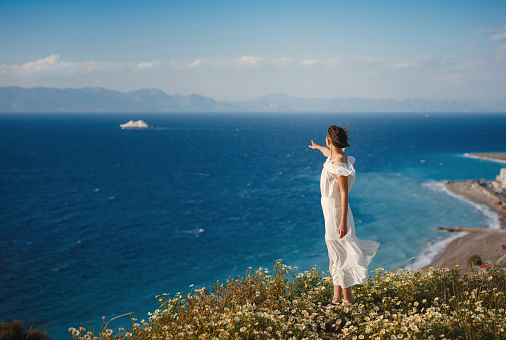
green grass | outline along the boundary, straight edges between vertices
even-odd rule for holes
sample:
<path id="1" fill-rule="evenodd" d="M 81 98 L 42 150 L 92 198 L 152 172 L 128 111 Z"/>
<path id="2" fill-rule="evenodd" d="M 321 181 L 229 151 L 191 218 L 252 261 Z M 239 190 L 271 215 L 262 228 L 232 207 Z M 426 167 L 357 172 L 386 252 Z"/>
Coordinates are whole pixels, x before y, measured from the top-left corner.
<path id="1" fill-rule="evenodd" d="M 294 269 L 278 261 L 272 272 L 261 268 L 253 272 L 249 270 L 243 277 L 231 278 L 224 283 L 218 282 L 212 287 L 196 289 L 187 294 L 179 293 L 172 297 L 166 294 L 157 297 L 161 307 L 149 315 L 149 320 L 138 320 L 132 316 L 132 326 L 128 329 L 110 329 L 110 323 L 104 323 L 98 334 L 82 326 L 78 329 L 70 329 L 74 339 L 288 339 L 394 339 L 502 339 L 506 339 L 506 269 L 492 267 L 483 273 L 457 267 L 450 269 L 434 268 L 427 272 L 421 270 L 411 271 L 398 270 L 389 272 L 379 269 L 372 273 L 366 284 L 353 287 L 354 306 L 339 305 L 331 308 L 323 308 L 333 295 L 332 279 L 316 269 L 297 274 Z"/>

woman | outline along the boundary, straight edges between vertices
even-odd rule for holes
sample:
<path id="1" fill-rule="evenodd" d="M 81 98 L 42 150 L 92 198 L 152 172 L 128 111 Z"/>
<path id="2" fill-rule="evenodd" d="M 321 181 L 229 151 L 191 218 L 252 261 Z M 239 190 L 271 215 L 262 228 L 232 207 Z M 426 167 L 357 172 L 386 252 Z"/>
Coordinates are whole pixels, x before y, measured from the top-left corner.
<path id="1" fill-rule="evenodd" d="M 351 286 L 365 283 L 368 275 L 367 267 L 376 253 L 380 243 L 373 241 L 363 241 L 358 239 L 355 234 L 355 228 L 353 216 L 348 204 L 348 193 L 355 181 L 356 175 L 354 167 L 355 159 L 344 152 L 344 148 L 349 147 L 347 130 L 332 124 L 328 129 L 326 140 L 327 147 L 321 146 L 313 142 L 309 147 L 321 151 L 327 159 L 323 166 L 320 181 L 321 195 L 322 193 L 321 203 L 325 221 L 325 237 L 330 261 L 329 268 L 334 283 L 334 296 L 328 307 L 343 302 L 352 305 Z"/>

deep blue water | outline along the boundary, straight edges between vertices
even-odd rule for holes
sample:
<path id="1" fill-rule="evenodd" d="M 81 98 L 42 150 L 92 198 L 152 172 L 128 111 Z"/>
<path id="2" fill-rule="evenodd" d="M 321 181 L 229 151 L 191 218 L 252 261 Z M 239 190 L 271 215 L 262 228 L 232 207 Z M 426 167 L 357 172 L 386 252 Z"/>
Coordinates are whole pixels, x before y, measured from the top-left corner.
<path id="1" fill-rule="evenodd" d="M 272 268 L 276 259 L 305 271 L 315 265 L 327 270 L 328 261 L 324 240 L 324 225 L 320 205 L 319 178 L 324 158 L 320 153 L 307 147 L 311 139 L 322 145 L 328 125 L 349 123 L 351 142 L 347 153 L 356 157 L 357 181 L 350 195 L 350 204 L 354 214 L 358 238 L 375 240 L 383 243 L 369 268 L 404 268 L 408 260 L 422 264 L 427 251 L 434 247 L 434 242 L 447 236 L 435 230 L 439 225 L 488 226 L 495 223 L 493 214 L 445 193 L 442 180 L 493 179 L 504 164 L 462 157 L 465 152 L 506 152 L 506 115 L 390 114 L 133 114 L 2 114 L 0 118 L 0 319 L 29 318 L 52 321 L 51 334 L 55 339 L 69 339 L 67 328 L 88 322 L 97 327 L 103 315 L 109 318 L 132 311 L 141 317 L 157 308 L 156 294 L 189 291 L 188 285 L 204 286 L 228 277 L 243 274 L 248 267 Z M 130 119 L 142 119 L 160 129 L 125 131 L 118 126 Z M 128 322 L 120 319 L 112 327 L 126 326 Z"/>

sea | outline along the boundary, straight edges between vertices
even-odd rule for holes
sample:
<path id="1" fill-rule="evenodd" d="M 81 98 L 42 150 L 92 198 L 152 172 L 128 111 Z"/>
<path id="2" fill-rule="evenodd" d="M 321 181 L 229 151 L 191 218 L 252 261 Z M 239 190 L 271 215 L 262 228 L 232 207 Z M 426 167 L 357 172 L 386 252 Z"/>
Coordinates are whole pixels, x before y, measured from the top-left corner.
<path id="1" fill-rule="evenodd" d="M 436 231 L 438 226 L 498 228 L 498 215 L 488 208 L 451 193 L 445 187 L 445 182 L 473 179 L 493 179 L 506 164 L 467 157 L 468 152 L 506 152 L 506 114 L 360 113 L 150 113 L 54 113 L 20 114 L 0 114 L 0 320 L 31 319 L 52 323 L 49 334 L 53 339 L 71 339 L 68 328 L 88 324 L 98 329 L 103 321 L 133 311 L 139 320 L 160 306 L 154 296 L 165 293 L 190 292 L 192 288 L 202 287 L 244 274 L 249 267 L 272 269 L 277 259 L 303 272 L 316 266 L 323 271 L 328 271 L 328 258 L 324 238 L 324 222 L 320 204 L 319 178 L 325 159 L 320 152 L 308 148 L 311 140 L 323 145 L 329 124 L 347 125 L 351 140 L 346 152 L 356 158 L 357 180 L 348 200 L 355 217 L 357 237 L 382 243 L 369 269 L 416 269 L 428 264 L 441 250 L 452 234 Z M 147 130 L 122 130 L 119 125 L 130 120 L 142 119 L 155 128 Z M 112 321 L 108 328 L 126 327 L 131 323 L 128 316 Z"/>

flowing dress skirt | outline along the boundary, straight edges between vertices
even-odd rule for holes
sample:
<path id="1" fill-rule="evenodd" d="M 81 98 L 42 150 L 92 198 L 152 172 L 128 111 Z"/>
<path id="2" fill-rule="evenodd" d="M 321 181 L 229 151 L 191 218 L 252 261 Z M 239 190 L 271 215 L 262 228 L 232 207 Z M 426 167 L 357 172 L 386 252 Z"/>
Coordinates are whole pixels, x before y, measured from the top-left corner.
<path id="1" fill-rule="evenodd" d="M 329 268 L 334 284 L 346 288 L 356 284 L 362 284 L 366 282 L 368 275 L 368 266 L 378 250 L 380 243 L 373 241 L 365 241 L 361 240 L 356 237 L 354 219 L 350 208 L 348 206 L 347 233 L 341 240 L 337 232 L 341 219 L 341 205 L 340 196 L 334 197 L 326 197 L 322 196 L 321 201 L 325 222 L 325 241 L 327 245 L 330 263 Z"/>

